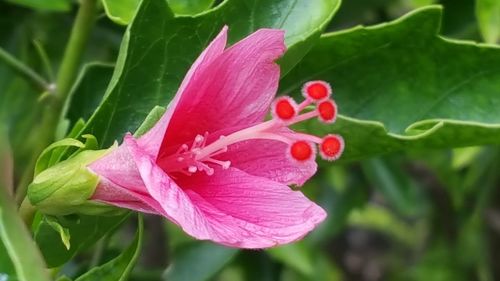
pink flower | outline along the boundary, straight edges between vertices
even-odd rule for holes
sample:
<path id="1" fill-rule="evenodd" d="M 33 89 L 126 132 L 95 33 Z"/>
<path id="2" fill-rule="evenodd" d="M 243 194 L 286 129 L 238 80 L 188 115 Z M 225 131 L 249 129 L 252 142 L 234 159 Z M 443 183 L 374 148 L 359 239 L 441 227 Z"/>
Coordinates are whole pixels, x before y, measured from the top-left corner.
<path id="1" fill-rule="evenodd" d="M 273 62 L 285 52 L 284 32 L 280 30 L 261 29 L 226 50 L 227 28 L 225 27 L 195 62 L 187 74 L 163 117 L 148 133 L 137 139 L 127 134 L 122 145 L 104 157 L 91 164 L 89 168 L 102 178 L 92 199 L 121 207 L 164 216 L 181 227 L 188 234 L 198 239 L 208 239 L 224 245 L 245 248 L 263 248 L 291 242 L 303 237 L 326 217 L 325 211 L 298 191 L 291 190 L 287 185 L 292 184 L 301 185 L 316 172 L 314 143 L 318 143 L 324 159 L 337 159 L 343 148 L 342 138 L 328 135 L 325 139 L 292 131 L 287 126 L 314 117 L 332 119 L 336 114 L 336 105 L 327 97 L 331 91 L 328 85 L 320 81 L 313 81 L 313 87 L 305 87 L 306 100 L 298 105 L 289 97 L 279 98 L 273 103 L 279 80 L 279 66 Z M 316 102 L 314 96 L 330 104 L 326 113 L 315 110 L 299 115 L 308 105 Z M 271 106 L 274 117 L 270 121 L 263 121 Z"/>

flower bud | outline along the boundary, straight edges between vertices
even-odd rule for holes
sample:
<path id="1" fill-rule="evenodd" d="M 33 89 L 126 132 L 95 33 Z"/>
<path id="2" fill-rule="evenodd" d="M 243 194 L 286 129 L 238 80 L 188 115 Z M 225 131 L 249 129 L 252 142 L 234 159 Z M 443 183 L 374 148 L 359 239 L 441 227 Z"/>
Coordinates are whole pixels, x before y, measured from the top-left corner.
<path id="1" fill-rule="evenodd" d="M 91 172 L 87 167 L 87 165 L 106 154 L 109 150 L 97 150 L 99 151 L 86 150 L 69 159 L 52 166 L 38 174 L 28 188 L 28 197 L 32 205 L 43 213 L 51 215 L 65 215 L 74 213 L 91 214 L 112 214 L 118 210 L 110 206 L 89 200 L 92 196 L 96 188 L 99 181 L 99 176 Z"/>

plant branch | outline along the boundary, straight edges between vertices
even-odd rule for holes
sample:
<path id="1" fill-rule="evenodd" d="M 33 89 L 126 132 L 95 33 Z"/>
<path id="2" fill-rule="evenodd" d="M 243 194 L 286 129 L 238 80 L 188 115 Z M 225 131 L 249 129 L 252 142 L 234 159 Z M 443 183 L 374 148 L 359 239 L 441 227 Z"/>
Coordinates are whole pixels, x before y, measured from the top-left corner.
<path id="1" fill-rule="evenodd" d="M 84 50 L 88 40 L 91 29 L 94 23 L 97 7 L 97 0 L 81 0 L 81 2 L 62 61 L 61 65 L 58 72 L 55 91 L 50 99 L 45 105 L 39 132 L 39 142 L 33 154 L 38 156 L 48 144 L 54 141 L 58 124 L 60 119 L 64 104 L 77 75 L 80 63 L 82 59 Z M 26 171 L 16 191 L 16 199 L 20 204 L 26 195 L 28 184 L 32 181 L 33 169 L 36 162 L 36 157 L 30 161 L 30 169 Z"/>
<path id="2" fill-rule="evenodd" d="M 26 197 L 23 201 L 19 209 L 19 214 L 21 218 L 24 222 L 28 228 L 32 225 L 34 217 L 36 211 L 35 207 L 31 204 L 28 198 Z"/>
<path id="3" fill-rule="evenodd" d="M 10 148 L 7 132 L 7 130 L 3 124 L 0 124 L 0 185 L 4 186 L 12 195 L 13 191 L 13 159 L 11 147 Z"/>
<path id="4" fill-rule="evenodd" d="M 54 72 L 50 63 L 50 60 L 44 48 L 40 42 L 34 39 L 33 43 L 45 69 L 46 74 L 50 81 L 54 81 L 55 77 Z"/>
<path id="5" fill-rule="evenodd" d="M 67 44 L 61 65 L 58 74 L 56 83 L 57 87 L 56 91 L 56 95 L 60 103 L 63 104 L 66 99 L 77 76 L 80 63 L 83 56 L 83 52 L 87 43 L 91 29 L 95 20 L 97 7 L 97 0 L 82 0 L 75 22 L 72 29 L 68 44 Z"/>
<path id="6" fill-rule="evenodd" d="M 3 61 L 5 63 L 15 71 L 23 78 L 33 85 L 39 90 L 43 92 L 48 91 L 51 89 L 50 85 L 51 84 L 33 70 L 13 56 L 2 48 L 0 46 L 0 61 Z"/>

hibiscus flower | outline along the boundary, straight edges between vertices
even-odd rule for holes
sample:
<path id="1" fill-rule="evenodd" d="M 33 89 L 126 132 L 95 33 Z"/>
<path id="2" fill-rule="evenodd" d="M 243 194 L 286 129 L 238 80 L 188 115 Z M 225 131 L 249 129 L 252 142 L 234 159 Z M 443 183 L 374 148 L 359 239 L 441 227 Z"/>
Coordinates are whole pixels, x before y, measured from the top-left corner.
<path id="1" fill-rule="evenodd" d="M 301 238 L 326 218 L 325 211 L 298 191 L 292 190 L 288 185 L 301 185 L 316 172 L 314 143 L 319 144 L 320 154 L 327 160 L 337 159 L 343 148 L 343 139 L 336 135 L 329 135 L 323 138 L 292 131 L 289 126 L 313 117 L 325 122 L 333 122 L 337 113 L 335 103 L 329 98 L 331 90 L 327 83 L 313 80 L 304 86 L 305 101 L 297 105 L 289 96 L 274 100 L 280 75 L 280 68 L 275 62 L 285 51 L 283 30 L 261 29 L 226 49 L 227 31 L 225 26 L 191 67 L 163 116 L 151 130 L 137 139 L 128 133 L 120 146 L 88 166 L 91 171 L 99 176 L 100 180 L 92 199 L 120 207 L 163 216 L 179 226 L 187 233 L 196 238 L 240 248 L 263 248 L 291 242 Z M 315 109 L 302 114 L 299 112 L 309 110 L 312 104 L 317 104 Z M 270 108 L 273 118 L 266 121 Z"/>

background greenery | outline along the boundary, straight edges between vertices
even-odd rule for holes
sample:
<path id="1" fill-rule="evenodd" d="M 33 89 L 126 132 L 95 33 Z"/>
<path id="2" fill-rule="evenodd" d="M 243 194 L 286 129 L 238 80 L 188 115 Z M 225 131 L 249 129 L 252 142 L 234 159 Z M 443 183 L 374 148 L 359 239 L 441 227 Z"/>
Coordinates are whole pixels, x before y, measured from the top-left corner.
<path id="1" fill-rule="evenodd" d="M 38 270 L 46 263 L 52 269 L 50 274 L 63 280 L 248 280 L 500 280 L 500 173 L 500 113 L 500 47 L 500 0 L 346 0 L 342 3 L 338 0 L 226 0 L 145 0 L 83 0 L 81 4 L 94 2 L 95 23 L 86 23 L 88 33 L 78 30 L 82 40 L 81 59 L 68 60 L 65 51 L 80 3 L 70 0 L 9 0 L 0 2 L 0 47 L 40 74 L 38 82 L 31 83 L 0 61 L 0 191 L 0 280 L 46 280 Z M 56 218 L 36 214 L 32 225 L 36 246 L 23 236 L 9 192 L 16 185 L 18 202 L 22 200 L 23 189 L 31 179 L 36 158 L 45 146 L 69 134 L 72 138 L 92 133 L 100 147 L 107 147 L 128 131 L 135 131 L 156 105 L 165 106 L 172 97 L 189 66 L 224 24 L 230 25 L 229 42 L 233 43 L 261 27 L 286 29 L 287 54 L 279 61 L 283 71 L 279 93 L 297 95 L 303 82 L 313 79 L 323 79 L 331 82 L 341 115 L 334 127 L 309 123 L 302 128 L 314 133 L 339 132 L 346 140 L 346 151 L 340 161 L 333 164 L 321 162 L 318 174 L 301 189 L 328 210 L 329 218 L 301 242 L 264 251 L 238 250 L 192 240 L 170 223 L 157 217 L 137 218 L 136 214 L 102 217 L 73 215 Z M 63 106 L 53 105 L 47 95 L 53 82 L 70 98 Z M 68 157 L 70 151 L 59 148 L 49 152 L 52 163 Z M 54 120 L 54 113 L 63 110 L 63 120 Z M 87 137 L 87 147 L 95 147 L 96 143 Z M 44 261 L 33 254 L 39 248 Z"/>

